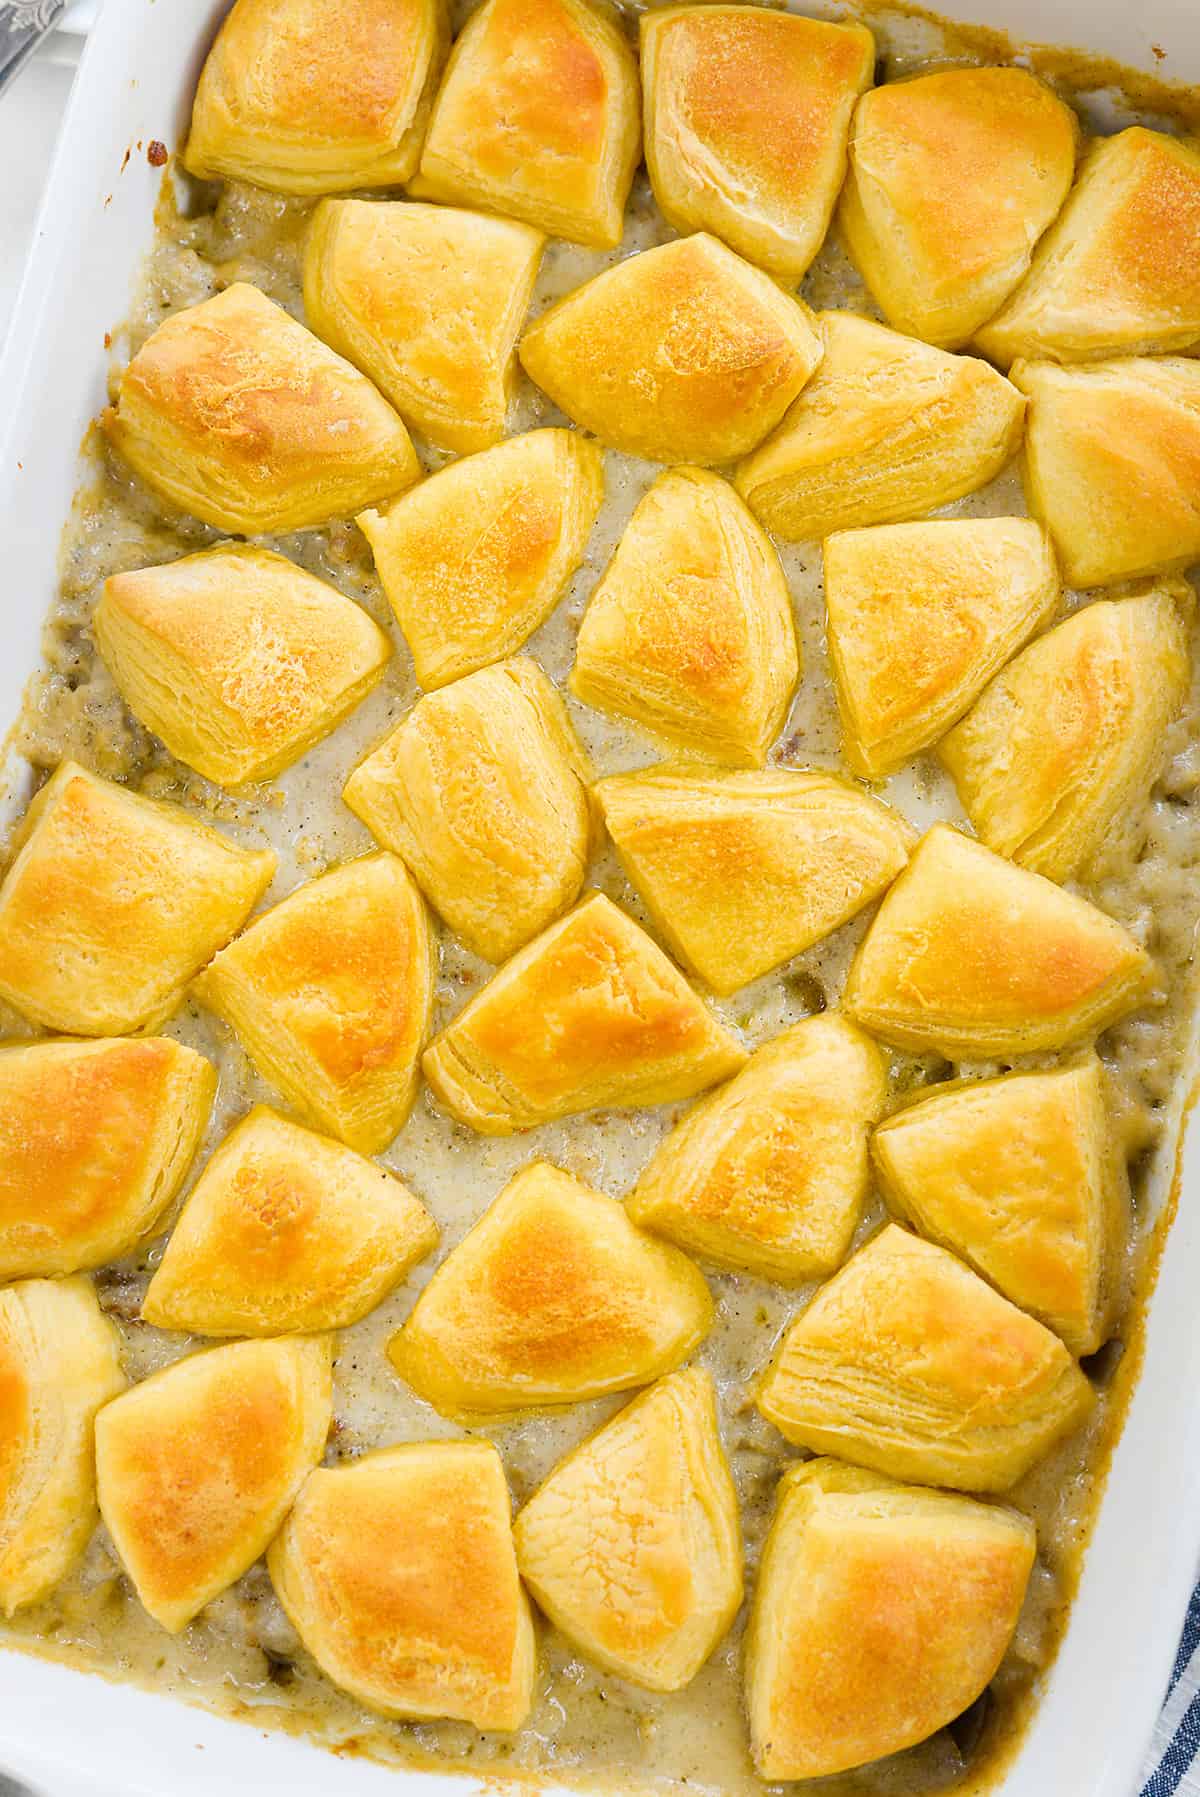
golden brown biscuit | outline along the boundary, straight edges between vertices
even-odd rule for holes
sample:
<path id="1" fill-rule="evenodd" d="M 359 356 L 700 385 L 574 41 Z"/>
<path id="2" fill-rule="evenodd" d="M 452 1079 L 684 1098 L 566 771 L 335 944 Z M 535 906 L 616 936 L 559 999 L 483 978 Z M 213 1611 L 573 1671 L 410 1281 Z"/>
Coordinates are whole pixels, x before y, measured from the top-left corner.
<path id="1" fill-rule="evenodd" d="M 1104 1070 L 1093 1054 L 1077 1065 L 983 1081 L 953 1082 L 893 1115 L 874 1134 L 871 1150 L 877 1176 L 891 1208 L 927 1236 L 960 1255 L 1010 1299 L 1055 1330 L 1075 1355 L 1093 1353 L 1104 1341 L 1119 1292 L 1119 1260 L 1128 1219 L 1128 1192 L 1123 1155 L 1110 1127 Z"/>
<path id="2" fill-rule="evenodd" d="M 593 592 L 579 630 L 570 690 L 587 704 L 625 717 L 703 759 L 760 766 L 786 718 L 800 666 L 789 592 L 776 553 L 728 482 L 699 468 L 677 468 L 661 474 L 637 506 L 603 578 Z"/>
<path id="3" fill-rule="evenodd" d="M 369 1312 L 438 1242 L 438 1228 L 422 1203 L 394 1176 L 343 1146 L 258 1106 L 225 1137 L 191 1191 L 142 1302 L 141 1317 L 157 1327 L 211 1336 L 266 1336 L 346 1328 Z"/>
<path id="4" fill-rule="evenodd" d="M 416 203 L 329 199 L 318 205 L 308 230 L 303 271 L 305 310 L 311 328 L 373 381 L 404 417 L 434 443 L 457 452 L 480 450 L 503 438 L 516 364 L 514 346 L 530 300 L 545 238 L 529 226 L 479 213 Z"/>
<path id="5" fill-rule="evenodd" d="M 772 436 L 737 468 L 735 486 L 757 517 L 776 535 L 788 541 L 815 540 L 844 529 L 911 518 L 970 494 L 997 475 L 1019 446 L 1024 406 L 1018 391 L 980 359 L 953 356 L 844 310 L 817 316 L 825 350 L 821 367 Z"/>
<path id="6" fill-rule="evenodd" d="M 759 1776 L 772 1781 L 818 1778 L 879 1760 L 925 1740 L 968 1708 L 991 1681 L 1014 1634 L 1036 1549 L 1035 1531 L 1028 1519 L 1013 1511 L 946 1493 L 913 1489 L 828 1458 L 791 1467 L 780 1482 L 775 1512 L 760 1569 L 746 1647 L 746 1683 L 752 1752 Z"/>
<path id="7" fill-rule="evenodd" d="M 1004 1491 L 1091 1412 L 1094 1392 L 1059 1338 L 991 1288 L 951 1254 L 892 1223 L 859 1249 L 788 1329 L 757 1391 L 757 1407 L 791 1442 L 912 1482 L 981 1491 Z"/>
<path id="8" fill-rule="evenodd" d="M 1060 595 L 1058 574 L 1046 532 L 1029 519 L 988 517 L 908 523 L 836 533 L 823 543 L 828 646 L 843 731 L 843 752 L 852 770 L 868 778 L 882 777 L 937 741 L 966 710 L 1000 668 L 1053 613 Z"/>
<path id="9" fill-rule="evenodd" d="M 233 1027 L 258 1069 L 304 1115 L 363 1154 L 380 1152 L 393 1138 L 409 1113 L 418 1082 L 418 1060 L 431 1014 L 434 951 L 423 901 L 404 865 L 392 855 L 362 857 L 305 884 L 267 913 L 215 960 L 194 987 L 197 997 Z"/>
<path id="10" fill-rule="evenodd" d="M 370 544 L 382 585 L 410 648 L 419 684 L 436 688 L 515 652 L 549 615 L 582 560 L 587 540 L 604 498 L 603 456 L 588 438 L 563 428 L 527 432 L 480 454 L 450 463 L 384 511 L 367 510 L 357 520 Z"/>
<path id="11" fill-rule="evenodd" d="M 1118 924 L 1088 902 L 1009 862 L 949 825 L 937 824 L 922 838 L 907 868 L 888 893 L 853 961 L 842 1000 L 845 1011 L 865 1028 L 898 1046 L 974 1057 L 1038 1052 L 1091 1038 L 1146 999 L 1155 969 L 1144 949 Z"/>
<path id="12" fill-rule="evenodd" d="M 439 1268 L 387 1349 L 392 1363 L 413 1389 L 446 1416 L 467 1419 L 570 1403 L 642 1385 L 681 1365 L 713 1324 L 713 1304 L 702 1274 L 681 1252 L 636 1230 L 621 1204 L 540 1159 L 518 1173 Z"/>
<path id="13" fill-rule="evenodd" d="M 788 1285 L 827 1275 L 838 1267 L 848 1251 L 868 1189 L 867 1132 L 883 1111 L 888 1080 L 882 1056 L 870 1039 L 836 1013 L 806 1018 L 759 1048 L 736 1077 L 689 1112 L 657 1149 L 625 1204 L 633 1221 L 709 1262 Z"/>
<path id="14" fill-rule="evenodd" d="M 332 1416 L 332 1343 L 328 1336 L 295 1336 L 270 1341 L 238 1342 L 191 1355 L 160 1370 L 105 1407 L 96 1419 L 96 1465 L 100 1509 L 113 1544 L 147 1612 L 171 1634 L 178 1633 L 210 1600 L 243 1575 L 266 1550 L 306 1478 L 323 1453 Z"/>
<path id="15" fill-rule="evenodd" d="M 1087 587 L 1185 567 L 1200 556 L 1200 360 L 1166 357 L 1129 359 L 1067 369 L 1048 362 L 1016 362 L 1010 372 L 1013 383 L 1029 396 L 1024 475 L 1028 507 L 1051 532 L 1068 585 Z"/>
<path id="16" fill-rule="evenodd" d="M 537 1654 L 532 1616 L 519 1581 L 511 1533 L 509 1493 L 500 1456 L 490 1442 L 457 1440 L 406 1444 L 369 1453 L 351 1465 L 314 1470 L 267 1558 L 272 1580 L 287 1615 L 325 1675 L 373 1711 L 406 1718 L 453 1717 L 485 1730 L 514 1730 L 525 1720 L 533 1701 Z"/>
<path id="17" fill-rule="evenodd" d="M 586 1657 L 636 1684 L 657 1691 L 676 1691 L 687 1685 L 727 1631 L 742 1597 L 742 1547 L 737 1497 L 720 1439 L 712 1378 L 696 1367 L 663 1378 L 557 1464 L 516 1518 L 514 1536 L 521 1574 L 542 1609 Z"/>
<path id="18" fill-rule="evenodd" d="M 454 1117 L 483 1134 L 505 1135 L 571 1114 L 604 1106 L 630 1108 L 658 1105 L 691 1096 L 736 1071 L 746 1059 L 743 1048 L 714 1018 L 683 977 L 646 933 L 603 894 L 595 891 L 510 960 L 444 1029 L 424 1055 L 421 1066 L 434 1092 Z"/>
<path id="19" fill-rule="evenodd" d="M 170 1039 L 112 1039 L 90 1042 L 64 1040 L 6 1045 L 0 1052 L 0 1281 L 74 1273 L 121 1258 L 152 1233 L 185 1177 L 204 1130 L 217 1083 L 216 1069 L 202 1056 Z"/>
<path id="20" fill-rule="evenodd" d="M 342 721 L 378 681 L 392 652 L 388 637 L 359 605 L 278 554 L 248 545 L 229 544 L 172 562 L 109 576 L 93 618 L 94 639 L 130 710 L 177 758 L 215 782 L 228 786 L 273 778 Z"/>
<path id="21" fill-rule="evenodd" d="M 683 5 L 641 15 L 641 50 L 646 157 L 656 200 L 664 216 L 678 231 L 707 230 L 784 282 L 799 283 L 823 241 L 846 170 L 846 146 L 855 99 L 872 83 L 875 41 L 863 26 L 834 24 L 749 5 Z"/>
<path id="22" fill-rule="evenodd" d="M 849 170 L 837 222 L 850 253 L 890 324 L 949 350 L 962 346 L 997 310 L 1027 273 L 1035 246 L 1062 207 L 1072 183 L 1079 130 L 1074 113 L 1046 85 L 1025 70 L 1012 67 L 946 68 L 914 79 L 890 82 L 865 95 L 856 108 L 849 149 Z"/>
<path id="23" fill-rule="evenodd" d="M 1003 308 L 976 336 L 980 350 L 1005 366 L 1016 357 L 1042 357 L 1065 361 L 1188 350 L 1200 344 L 1200 145 L 1136 126 L 1092 144 L 1066 207 L 1039 247 L 1028 275 Z"/>
<path id="24" fill-rule="evenodd" d="M 255 287 L 239 283 L 164 320 L 137 352 L 122 375 L 117 405 L 102 413 L 101 424 L 112 445 L 159 498 L 225 532 L 255 536 L 319 525 L 401 492 L 417 480 L 421 469 L 403 422 L 372 384 Z"/>
<path id="25" fill-rule="evenodd" d="M 903 868 L 916 837 L 901 815 L 834 775 L 785 769 L 708 774 L 661 766 L 600 781 L 595 790 L 620 860 L 672 951 L 720 994 L 728 994 L 825 937 L 881 895 Z"/>
<path id="26" fill-rule="evenodd" d="M 1185 581 L 1167 579 L 1141 593 L 1118 600 L 1093 602 L 1032 644 L 993 680 L 969 714 L 941 743 L 938 753 L 954 778 L 960 798 L 982 840 L 993 849 L 1056 881 L 1089 867 L 1123 814 L 1143 802 L 1165 755 L 1164 734 L 1184 704 L 1190 682 L 1189 625 L 1195 597 Z"/>
<path id="27" fill-rule="evenodd" d="M 189 172 L 202 178 L 229 178 L 286 193 L 308 195 L 360 187 L 401 185 L 414 174 L 448 35 L 443 0 L 239 0 L 227 16 L 202 71 L 183 160 Z"/>
<path id="28" fill-rule="evenodd" d="M 406 718 L 353 772 L 342 793 L 345 801 L 384 846 L 403 857 L 434 908 L 473 952 L 494 963 L 508 958 L 576 900 L 586 872 L 591 837 L 590 770 L 560 696 L 535 661 L 523 657 L 486 668 L 420 700 Z"/>
<path id="29" fill-rule="evenodd" d="M 6 1616 L 48 1594 L 83 1553 L 96 1521 L 93 1422 L 97 1409 L 124 1388 L 115 1329 L 101 1314 L 89 1281 L 80 1277 L 57 1280 L 31 1280 L 0 1289 L 0 1610 Z"/>
<path id="30" fill-rule="evenodd" d="M 600 273 L 543 313 L 522 337 L 518 352 L 527 373 L 570 418 L 616 449 L 665 463 L 720 464 L 747 454 L 780 420 L 821 359 L 821 345 L 809 309 L 710 235 L 698 234 L 631 255 Z"/>
<path id="31" fill-rule="evenodd" d="M 486 0 L 463 26 L 438 94 L 413 192 L 429 198 L 478 206 L 529 223 L 548 234 L 599 247 L 614 247 L 621 241 L 625 203 L 641 151 L 637 60 L 612 16 L 583 0 Z"/>
<path id="32" fill-rule="evenodd" d="M 277 865 L 273 852 L 243 849 L 175 805 L 148 799 L 98 777 L 67 760 L 35 797 L 13 842 L 15 852 L 0 892 L 0 995 L 30 1019 L 50 1029 L 93 1037 L 156 1027 L 176 1008 L 190 979 L 239 928 L 270 883 Z"/>

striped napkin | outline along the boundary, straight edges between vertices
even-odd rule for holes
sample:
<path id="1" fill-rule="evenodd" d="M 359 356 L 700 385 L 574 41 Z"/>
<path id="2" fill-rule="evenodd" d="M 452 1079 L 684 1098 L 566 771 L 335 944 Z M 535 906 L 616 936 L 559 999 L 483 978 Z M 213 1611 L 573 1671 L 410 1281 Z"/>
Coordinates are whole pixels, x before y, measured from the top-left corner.
<path id="1" fill-rule="evenodd" d="M 1140 1797 L 1200 1797 L 1200 1672 L 1200 1583 L 1192 1594 L 1166 1698 L 1145 1760 Z"/>

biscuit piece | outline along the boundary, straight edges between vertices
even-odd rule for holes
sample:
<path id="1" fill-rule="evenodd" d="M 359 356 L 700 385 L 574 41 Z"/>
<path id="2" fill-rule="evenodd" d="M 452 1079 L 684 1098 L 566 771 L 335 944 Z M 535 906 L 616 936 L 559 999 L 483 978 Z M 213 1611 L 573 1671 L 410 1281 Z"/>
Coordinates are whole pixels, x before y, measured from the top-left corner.
<path id="1" fill-rule="evenodd" d="M 410 648 L 418 681 L 426 689 L 439 687 L 517 651 L 550 614 L 579 565 L 604 497 L 603 455 L 591 440 L 563 428 L 524 433 L 476 456 L 452 462 L 384 511 L 368 510 L 357 521 L 370 544 L 382 585 Z"/>
<path id="2" fill-rule="evenodd" d="M 1050 530 L 1069 586 L 1088 587 L 1186 567 L 1200 556 L 1200 360 L 1164 357 L 1123 360 L 1066 368 L 1047 362 L 1017 362 L 1011 372 L 1013 383 L 1030 397 L 1024 472 L 1028 507 Z"/>
<path id="3" fill-rule="evenodd" d="M 590 843 L 589 767 L 560 696 L 535 661 L 521 657 L 482 670 L 420 700 L 402 723 L 355 769 L 342 796 L 383 845 L 404 858 L 429 901 L 472 952 L 498 963 L 518 950 L 576 899 L 586 872 Z"/>
<path id="4" fill-rule="evenodd" d="M 772 436 L 737 468 L 735 486 L 757 517 L 776 535 L 788 541 L 816 540 L 838 530 L 913 518 L 977 490 L 997 475 L 1019 446 L 1024 408 L 1020 393 L 984 361 L 950 355 L 845 310 L 818 315 L 825 351 L 821 367 Z"/>
<path id="5" fill-rule="evenodd" d="M 860 25 L 833 24 L 749 5 L 684 5 L 641 15 L 641 53 L 647 162 L 656 200 L 667 221 L 679 231 L 707 230 L 784 282 L 799 283 L 824 239 L 846 168 L 846 146 L 855 99 L 872 83 L 876 48 L 870 32 Z"/>
<path id="6" fill-rule="evenodd" d="M 304 1115 L 363 1154 L 379 1152 L 393 1139 L 408 1115 L 418 1085 L 418 1060 L 431 1014 L 434 952 L 423 901 L 407 870 L 395 856 L 380 854 L 363 857 L 307 883 L 269 911 L 217 958 L 194 987 L 197 997 L 233 1027 L 260 1072 Z"/>
<path id="7" fill-rule="evenodd" d="M 272 880 L 276 864 L 273 852 L 244 850 L 176 805 L 148 799 L 100 778 L 68 760 L 34 798 L 14 840 L 15 853 L 0 891 L 0 995 L 33 1021 L 54 1030 L 92 1037 L 154 1028 L 174 1011 L 189 980 L 239 929 Z"/>
<path id="8" fill-rule="evenodd" d="M 977 335 L 980 351 L 1004 365 L 1020 356 L 1066 361 L 1189 350 L 1200 344 L 1200 145 L 1136 126 L 1093 143 L 1063 214 L 1038 248 L 1028 275 L 997 316 Z"/>
<path id="9" fill-rule="evenodd" d="M 1119 1258 L 1127 1224 L 1129 1199 L 1123 1155 L 1110 1127 L 1103 1065 L 1091 1054 L 1078 1065 L 984 1081 L 953 1082 L 889 1118 L 872 1138 L 872 1155 L 879 1182 L 892 1209 L 928 1237 L 959 1254 L 1010 1299 L 1059 1334 L 1074 1354 L 1091 1354 L 1103 1344 L 1119 1292 Z"/>
<path id="10" fill-rule="evenodd" d="M 867 1132 L 882 1112 L 888 1088 L 884 1059 L 870 1039 L 836 1013 L 806 1018 L 759 1048 L 736 1077 L 689 1112 L 657 1149 L 625 1204 L 633 1221 L 713 1264 L 789 1285 L 834 1272 L 848 1251 L 868 1190 Z"/>
<path id="11" fill-rule="evenodd" d="M 757 1408 L 792 1442 L 912 1482 L 982 1491 L 1005 1491 L 1056 1443 L 1087 1417 L 1095 1400 L 1091 1387 L 1061 1341 L 1035 1319 L 1023 1313 L 947 1251 L 891 1224 L 856 1253 L 789 1328 L 757 1392 Z"/>
<path id="12" fill-rule="evenodd" d="M 455 1717 L 484 1730 L 513 1730 L 521 1726 L 532 1705 L 537 1667 L 533 1620 L 518 1575 L 511 1531 L 510 1500 L 500 1455 L 489 1442 L 461 1440 L 406 1444 L 369 1453 L 352 1464 L 314 1470 L 267 1558 L 273 1585 L 288 1616 L 325 1675 L 373 1711 L 402 1718 Z"/>
<path id="13" fill-rule="evenodd" d="M 1036 1550 L 1035 1528 L 1015 1511 L 945 1493 L 913 1489 L 828 1458 L 792 1466 L 782 1479 L 758 1579 L 746 1650 L 746 1685 L 753 1759 L 760 1776 L 773 1782 L 823 1777 L 879 1760 L 927 1739 L 965 1711 L 990 1683 L 1014 1634 Z"/>
<path id="14" fill-rule="evenodd" d="M 306 1478 L 323 1453 L 332 1416 L 331 1338 L 295 1336 L 271 1341 L 232 1343 L 171 1363 L 105 1407 L 96 1420 L 96 1461 L 100 1510 L 114 1545 L 147 1613 L 175 1635 L 209 1602 L 245 1573 L 267 1548 Z"/>
<path id="15" fill-rule="evenodd" d="M 1155 973 L 1149 955 L 1122 927 L 1088 902 L 1009 862 L 949 825 L 937 824 L 922 838 L 907 868 L 888 893 L 853 961 L 842 1000 L 845 1011 L 865 1028 L 896 1045 L 921 1051 L 935 1048 L 953 1058 L 1040 1052 L 1092 1038 L 1146 999 Z"/>
<path id="16" fill-rule="evenodd" d="M 403 421 L 371 383 L 254 286 L 237 282 L 221 292 L 164 320 L 133 357 L 121 378 L 118 403 L 101 414 L 101 424 L 110 442 L 152 491 L 166 502 L 225 532 L 252 536 L 320 525 L 401 492 L 419 479 L 420 467 Z"/>
<path id="17" fill-rule="evenodd" d="M 6 1616 L 48 1594 L 82 1555 L 96 1522 L 93 1422 L 97 1409 L 124 1388 L 117 1333 L 100 1311 L 89 1281 L 80 1277 L 57 1280 L 30 1280 L 0 1289 L 0 1611 Z"/>
<path id="18" fill-rule="evenodd" d="M 437 99 L 413 192 L 429 198 L 477 206 L 527 222 L 548 234 L 603 248 L 615 247 L 622 238 L 625 203 L 641 151 L 639 91 L 635 56 L 612 16 L 583 0 L 486 0 L 466 23 L 457 41 Z"/>
<path id="19" fill-rule="evenodd" d="M 994 679 L 967 717 L 943 740 L 938 753 L 954 778 L 960 798 L 981 839 L 993 849 L 1056 881 L 1091 866 L 1122 817 L 1143 804 L 1165 755 L 1165 733 L 1184 705 L 1190 682 L 1189 625 L 1195 597 L 1185 581 L 1168 579 L 1135 596 L 1090 604 L 1031 645 Z"/>
<path id="20" fill-rule="evenodd" d="M 527 373 L 570 418 L 616 449 L 665 463 L 721 464 L 747 454 L 777 425 L 821 359 L 821 344 L 809 309 L 710 235 L 697 234 L 632 255 L 603 271 L 543 313 L 522 337 L 518 353 Z"/>
<path id="21" fill-rule="evenodd" d="M 95 641 L 130 710 L 180 761 L 226 787 L 274 778 L 343 721 L 380 679 L 392 651 L 388 637 L 361 607 L 280 555 L 254 546 L 229 544 L 172 562 L 109 576 L 93 618 Z"/>
<path id="22" fill-rule="evenodd" d="M 663 1378 L 558 1464 L 516 1518 L 514 1536 L 521 1573 L 543 1611 L 591 1661 L 654 1691 L 676 1691 L 690 1682 L 727 1630 L 742 1600 L 742 1546 L 737 1497 L 720 1439 L 712 1378 L 696 1367 Z"/>
<path id="23" fill-rule="evenodd" d="M 683 1363 L 713 1325 L 713 1303 L 701 1273 L 683 1253 L 636 1230 L 621 1204 L 540 1159 L 518 1173 L 437 1271 L 387 1350 L 395 1368 L 417 1393 L 445 1415 L 466 1420 L 576 1402 L 648 1383 Z"/>
<path id="24" fill-rule="evenodd" d="M 443 1030 L 423 1056 L 422 1067 L 432 1089 L 453 1116 L 483 1134 L 505 1135 L 571 1114 L 600 1107 L 631 1108 L 658 1105 L 689 1097 L 735 1072 L 746 1059 L 740 1044 L 718 1023 L 680 973 L 645 932 L 603 894 L 593 891 L 568 915 L 551 926 L 506 964 Z"/>
<path id="25" fill-rule="evenodd" d="M 947 349 L 960 348 L 993 315 L 1027 273 L 1035 246 L 1067 198 L 1074 174 L 1078 127 L 1074 113 L 1043 83 L 1023 69 L 1011 67 L 951 68 L 876 88 L 858 103 L 850 139 L 848 175 L 838 214 L 838 227 L 858 268 L 891 325 Z"/>
<path id="26" fill-rule="evenodd" d="M 438 1228 L 422 1203 L 394 1176 L 343 1146 L 296 1124 L 259 1105 L 229 1133 L 203 1170 L 184 1207 L 142 1303 L 141 1318 L 157 1327 L 210 1336 L 265 1336 L 346 1328 L 369 1312 L 437 1244 Z"/>
<path id="27" fill-rule="evenodd" d="M 69 1274 L 120 1259 L 151 1233 L 184 1179 L 202 1135 L 217 1086 L 216 1069 L 202 1056 L 170 1039 L 112 1039 L 90 1042 L 66 1040 L 11 1044 L 0 1050 L 0 1280 Z"/>
<path id="28" fill-rule="evenodd" d="M 309 195 L 353 188 L 404 184 L 414 173 L 448 36 L 444 0 L 258 0 L 238 0 L 226 18 L 200 76 L 183 163 L 191 173 L 205 179 L 227 178 L 290 194 Z"/>
<path id="29" fill-rule="evenodd" d="M 430 205 L 329 199 L 318 205 L 307 233 L 303 278 L 306 315 L 316 333 L 371 378 L 402 415 L 434 443 L 457 452 L 480 450 L 503 438 L 515 371 L 515 343 L 529 303 L 545 238 L 530 226 L 478 213 Z"/>
<path id="30" fill-rule="evenodd" d="M 843 731 L 843 751 L 852 770 L 870 779 L 886 775 L 938 740 L 966 710 L 1000 668 L 1052 614 L 1061 593 L 1054 558 L 1044 530 L 1027 518 L 987 518 L 908 523 L 837 533 L 823 544 L 828 645 Z"/>
<path id="31" fill-rule="evenodd" d="M 623 865 L 673 952 L 719 993 L 727 995 L 825 937 L 881 895 L 902 870 L 916 838 L 902 816 L 835 775 L 786 769 L 708 774 L 663 766 L 603 780 L 594 789 Z"/>
<path id="32" fill-rule="evenodd" d="M 770 745 L 783 726 L 799 674 L 800 662 L 787 583 L 774 549 L 727 481 L 700 469 L 681 468 L 662 473 L 637 506 L 603 578 L 593 592 L 579 630 L 570 690 L 587 704 L 621 715 L 706 760 L 761 766 Z"/>

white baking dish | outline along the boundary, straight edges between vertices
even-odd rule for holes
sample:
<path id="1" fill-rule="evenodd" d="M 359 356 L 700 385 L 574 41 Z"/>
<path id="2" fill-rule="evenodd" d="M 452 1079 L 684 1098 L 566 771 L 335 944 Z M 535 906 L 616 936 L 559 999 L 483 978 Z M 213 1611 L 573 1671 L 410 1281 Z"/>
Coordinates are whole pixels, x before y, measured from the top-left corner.
<path id="1" fill-rule="evenodd" d="M 179 141 L 199 64 L 225 0 L 108 0 L 79 73 L 0 374 L 0 536 L 5 566 L 0 610 L 0 719 L 15 717 L 26 676 L 38 662 L 41 622 L 54 591 L 58 538 L 77 479 L 77 448 L 88 422 L 105 401 L 105 329 L 126 312 L 138 258 L 149 242 L 160 174 L 145 155 L 150 140 Z M 1200 1551 L 1200 1315 L 1194 1270 L 1200 1265 L 1200 1145 L 1183 1170 L 1179 1207 L 1150 1321 L 1144 1371 L 1117 1454 L 1069 1630 L 1030 1735 L 1002 1786 L 1004 1797 L 1129 1797 L 1167 1678 Z M 194 1792 L 319 1794 L 396 1791 L 402 1779 L 410 1797 L 437 1797 L 446 1780 L 328 1756 L 301 1743 L 210 1717 L 200 1711 L 12 1653 L 0 1656 L 0 1767 L 25 1777 L 48 1797 L 182 1797 Z M 1200 81 L 1200 0 L 943 0 L 943 11 L 1044 41 L 1075 44 L 1179 81 Z M 9 802 L 21 797 L 21 771 L 10 767 Z M 479 1787 L 475 1777 L 455 1780 L 460 1789 Z"/>

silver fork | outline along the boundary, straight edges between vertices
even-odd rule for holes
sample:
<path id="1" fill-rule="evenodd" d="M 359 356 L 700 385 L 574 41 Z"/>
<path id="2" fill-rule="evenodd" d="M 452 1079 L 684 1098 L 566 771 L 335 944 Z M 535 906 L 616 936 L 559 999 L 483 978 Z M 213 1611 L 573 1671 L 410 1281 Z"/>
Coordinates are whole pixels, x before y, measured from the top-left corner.
<path id="1" fill-rule="evenodd" d="M 42 39 L 52 30 L 65 8 L 65 0 L 0 0 L 0 94 L 23 66 Z"/>

